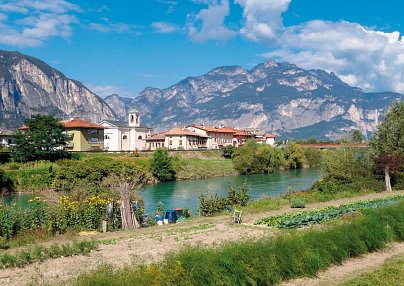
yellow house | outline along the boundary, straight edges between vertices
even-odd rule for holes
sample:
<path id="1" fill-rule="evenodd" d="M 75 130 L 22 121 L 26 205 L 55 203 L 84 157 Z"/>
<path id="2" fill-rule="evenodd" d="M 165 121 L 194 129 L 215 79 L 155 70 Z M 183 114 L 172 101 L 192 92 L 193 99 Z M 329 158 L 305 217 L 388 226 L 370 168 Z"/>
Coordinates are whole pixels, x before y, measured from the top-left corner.
<path id="1" fill-rule="evenodd" d="M 89 122 L 84 120 L 76 119 L 72 119 L 65 121 L 61 121 L 61 123 L 64 127 L 67 133 L 71 139 L 68 143 L 67 148 L 68 151 L 104 151 L 104 127 L 95 123 Z"/>

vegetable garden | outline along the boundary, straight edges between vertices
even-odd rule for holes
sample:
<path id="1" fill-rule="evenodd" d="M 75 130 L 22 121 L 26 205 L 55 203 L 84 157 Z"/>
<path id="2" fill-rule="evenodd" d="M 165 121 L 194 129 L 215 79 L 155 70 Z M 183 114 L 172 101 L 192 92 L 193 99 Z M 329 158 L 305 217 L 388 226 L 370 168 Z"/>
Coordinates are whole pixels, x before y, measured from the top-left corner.
<path id="1" fill-rule="evenodd" d="M 314 210 L 295 213 L 287 213 L 260 219 L 253 224 L 258 225 L 266 225 L 270 227 L 285 228 L 296 228 L 318 223 L 340 217 L 345 214 L 349 214 L 355 212 L 362 212 L 368 209 L 376 208 L 393 204 L 403 199 L 404 199 L 404 195 L 393 196 L 393 197 L 363 201 L 360 201 L 348 204 L 341 205 L 337 207 L 332 206 Z"/>

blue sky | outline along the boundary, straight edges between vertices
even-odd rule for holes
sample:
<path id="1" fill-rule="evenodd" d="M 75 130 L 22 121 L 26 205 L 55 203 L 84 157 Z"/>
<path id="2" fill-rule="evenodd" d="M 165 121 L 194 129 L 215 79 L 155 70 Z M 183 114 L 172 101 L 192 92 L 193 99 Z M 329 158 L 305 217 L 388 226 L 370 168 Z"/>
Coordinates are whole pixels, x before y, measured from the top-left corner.
<path id="1" fill-rule="evenodd" d="M 404 92 L 404 42 L 401 37 L 404 27 L 402 13 L 404 6 L 403 1 L 387 0 L 380 2 L 357 0 L 208 0 L 97 0 L 85 1 L 63 0 L 0 0 L 0 49 L 15 50 L 37 57 L 63 72 L 69 77 L 81 81 L 101 96 L 117 93 L 123 96 L 135 96 L 147 86 L 165 88 L 188 76 L 201 75 L 218 66 L 227 65 L 239 65 L 250 68 L 268 58 L 294 63 L 304 68 L 320 68 L 337 73 L 344 81 L 370 91 L 382 91 L 387 90 Z"/>

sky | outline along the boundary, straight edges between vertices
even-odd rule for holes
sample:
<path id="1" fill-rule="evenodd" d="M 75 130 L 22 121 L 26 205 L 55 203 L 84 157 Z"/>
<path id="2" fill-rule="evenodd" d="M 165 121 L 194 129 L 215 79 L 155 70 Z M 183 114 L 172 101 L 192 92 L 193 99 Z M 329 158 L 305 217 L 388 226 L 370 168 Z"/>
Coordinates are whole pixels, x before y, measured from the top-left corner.
<path id="1" fill-rule="evenodd" d="M 361 0 L 161 0 L 92 0 L 86 1 L 64 0 L 0 0 L 0 50 L 15 50 L 39 58 L 69 77 L 80 81 L 101 97 L 115 93 L 127 97 L 134 97 L 146 87 L 166 88 L 189 76 L 201 75 L 218 66 L 239 65 L 249 69 L 268 59 L 293 63 L 305 69 L 321 69 L 335 73 L 348 83 L 368 91 L 394 91 L 404 93 L 404 29 L 404 0 L 369 1 Z"/>

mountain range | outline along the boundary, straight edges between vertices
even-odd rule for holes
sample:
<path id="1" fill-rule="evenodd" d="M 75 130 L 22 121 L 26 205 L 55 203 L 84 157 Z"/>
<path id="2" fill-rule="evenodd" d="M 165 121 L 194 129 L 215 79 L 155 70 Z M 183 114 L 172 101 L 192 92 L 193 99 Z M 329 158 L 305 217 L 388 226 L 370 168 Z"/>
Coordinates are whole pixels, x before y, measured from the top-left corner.
<path id="1" fill-rule="evenodd" d="M 384 113 L 393 102 L 404 100 L 404 95 L 391 92 L 368 93 L 345 83 L 334 74 L 321 70 L 306 70 L 289 63 L 279 63 L 269 60 L 248 70 L 240 66 L 217 67 L 203 76 L 189 77 L 165 89 L 147 87 L 135 98 L 124 98 L 114 94 L 103 99 L 92 92 L 78 81 L 66 78 L 62 73 L 35 58 L 16 52 L 0 51 L 0 127 L 14 128 L 21 124 L 24 119 L 35 113 L 52 113 L 62 118 L 75 117 L 96 121 L 104 119 L 117 120 L 126 120 L 127 111 L 134 107 L 140 111 L 142 123 L 151 127 L 156 131 L 189 124 L 224 125 L 239 127 L 259 128 L 289 138 L 306 138 L 310 136 L 334 139 L 348 134 L 358 128 L 366 137 L 375 130 Z"/>

